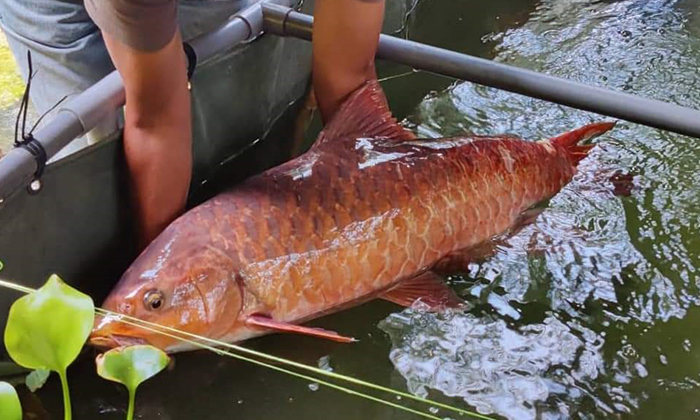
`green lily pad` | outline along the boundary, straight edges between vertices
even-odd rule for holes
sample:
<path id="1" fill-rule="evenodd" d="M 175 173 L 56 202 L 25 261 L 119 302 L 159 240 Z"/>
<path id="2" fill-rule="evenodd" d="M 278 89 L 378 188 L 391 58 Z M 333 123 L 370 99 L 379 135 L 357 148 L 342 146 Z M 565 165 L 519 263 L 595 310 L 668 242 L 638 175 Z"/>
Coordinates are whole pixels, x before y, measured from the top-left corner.
<path id="1" fill-rule="evenodd" d="M 17 393 L 13 386 L 5 382 L 0 382 L 0 412 L 3 420 L 22 420 L 22 412 L 20 402 Z"/>
<path id="2" fill-rule="evenodd" d="M 116 348 L 96 357 L 97 372 L 100 376 L 108 380 L 120 383 L 126 386 L 129 393 L 129 405 L 127 419 L 132 419 L 134 410 L 134 400 L 136 389 L 141 383 L 154 376 L 164 369 L 169 364 L 169 359 L 168 355 L 158 348 L 148 345 L 138 345 L 134 346 Z"/>
<path id="3" fill-rule="evenodd" d="M 42 369 L 38 369 L 33 371 L 27 376 L 25 380 L 25 384 L 30 391 L 34 392 L 42 387 L 46 382 L 50 374 L 49 370 Z"/>
<path id="4" fill-rule="evenodd" d="M 77 357 L 88 337 L 94 322 L 94 304 L 90 297 L 68 286 L 56 275 L 52 275 L 43 287 L 17 300 L 10 309 L 4 339 L 7 350 L 11 358 L 20 365 L 32 369 L 45 369 L 59 372 L 65 370 Z"/>
<path id="5" fill-rule="evenodd" d="M 52 275 L 44 286 L 14 302 L 10 309 L 4 336 L 4 341 L 8 354 L 18 365 L 31 369 L 55 370 L 60 376 L 63 390 L 65 419 L 71 419 L 71 408 L 66 373 L 67 367 L 76 359 L 89 335 L 94 322 L 94 303 L 90 297 L 68 286 L 56 275 Z"/>

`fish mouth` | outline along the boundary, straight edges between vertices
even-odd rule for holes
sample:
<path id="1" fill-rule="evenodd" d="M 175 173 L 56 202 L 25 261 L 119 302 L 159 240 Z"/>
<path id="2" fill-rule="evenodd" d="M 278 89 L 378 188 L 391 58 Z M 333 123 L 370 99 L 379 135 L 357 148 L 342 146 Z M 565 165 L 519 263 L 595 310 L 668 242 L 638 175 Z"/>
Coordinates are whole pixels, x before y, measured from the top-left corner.
<path id="1" fill-rule="evenodd" d="M 96 319 L 95 325 L 88 340 L 88 345 L 102 349 L 107 349 L 137 345 L 149 344 L 146 339 L 132 333 L 128 327 L 125 331 L 125 327 L 119 324 L 119 316 L 107 316 Z"/>
<path id="2" fill-rule="evenodd" d="M 148 344 L 147 340 L 137 337 L 116 334 L 112 334 L 107 336 L 93 336 L 88 341 L 88 345 L 102 349 L 110 349 L 118 347 L 124 347 Z"/>

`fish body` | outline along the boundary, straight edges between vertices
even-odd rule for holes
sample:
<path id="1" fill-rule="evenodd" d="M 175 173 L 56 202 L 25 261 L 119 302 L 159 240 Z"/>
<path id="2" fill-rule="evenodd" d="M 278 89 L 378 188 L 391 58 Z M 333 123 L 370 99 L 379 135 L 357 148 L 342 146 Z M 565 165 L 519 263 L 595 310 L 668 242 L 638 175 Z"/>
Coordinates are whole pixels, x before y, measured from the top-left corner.
<path id="1" fill-rule="evenodd" d="M 391 115 L 378 82 L 369 82 L 352 95 L 306 154 L 254 177 L 187 212 L 167 228 L 135 261 L 103 304 L 106 309 L 222 341 L 235 342 L 277 330 L 295 331 L 293 325 L 370 300 L 419 276 L 450 253 L 474 246 L 510 229 L 525 210 L 557 193 L 574 176 L 577 164 L 591 147 L 578 144 L 613 127 L 609 123 L 595 124 L 545 141 L 531 142 L 512 137 L 460 137 L 445 139 L 418 139 L 398 125 Z M 127 340 L 143 340 L 172 352 L 189 349 L 175 340 L 138 330 L 109 317 L 99 320 L 91 337 L 94 344 L 118 345 Z"/>

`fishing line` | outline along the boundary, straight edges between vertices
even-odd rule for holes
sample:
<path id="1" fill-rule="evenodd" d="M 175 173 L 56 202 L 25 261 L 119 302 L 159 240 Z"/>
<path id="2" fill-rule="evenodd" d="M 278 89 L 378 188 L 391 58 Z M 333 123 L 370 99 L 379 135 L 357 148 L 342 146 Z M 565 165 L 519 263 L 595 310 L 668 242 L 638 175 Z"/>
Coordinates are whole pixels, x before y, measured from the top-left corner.
<path id="1" fill-rule="evenodd" d="M 347 388 L 309 376 L 254 359 L 224 350 L 219 349 L 199 342 L 181 337 L 139 324 L 135 322 L 127 321 L 121 321 L 126 324 L 134 326 L 159 334 L 179 340 L 184 342 L 213 352 L 222 356 L 226 356 L 230 357 L 264 367 L 315 383 L 329 387 L 348 394 L 353 395 L 383 404 L 427 418 L 437 420 L 443 420 L 442 418 L 417 410 L 357 391 Z"/>
<path id="2" fill-rule="evenodd" d="M 422 71 L 413 69 L 413 70 L 399 74 L 397 74 L 378 79 L 378 82 L 382 82 L 391 80 L 403 77 L 420 73 Z"/>
<path id="3" fill-rule="evenodd" d="M 124 319 L 128 320 L 139 325 L 135 326 L 145 329 L 145 325 L 149 327 L 147 330 L 153 331 L 151 328 L 160 330 L 154 332 L 165 335 L 163 330 L 182 335 L 178 336 L 166 335 L 189 343 L 183 336 L 207 342 L 213 345 L 228 348 L 279 363 L 284 364 L 342 381 L 407 398 L 422 403 L 435 406 L 464 415 L 485 420 L 494 420 L 493 418 L 470 411 L 461 409 L 429 399 L 416 396 L 412 394 L 385 387 L 348 376 L 343 375 L 275 356 L 260 352 L 233 344 L 222 342 L 217 340 L 168 327 L 126 315 L 109 311 L 101 308 L 96 308 L 96 311 L 104 316 L 109 316 L 116 317 L 118 321 L 126 323 Z"/>
<path id="4" fill-rule="evenodd" d="M 457 408 L 443 403 L 365 381 L 289 360 L 276 356 L 263 353 L 247 348 L 172 328 L 100 308 L 95 308 L 95 312 L 102 316 L 110 316 L 115 318 L 120 322 L 185 342 L 214 352 L 221 355 L 228 355 L 246 361 L 280 371 L 318 383 L 328 384 L 328 383 L 260 361 L 213 347 L 218 346 L 227 348 L 271 361 L 308 371 L 320 375 L 398 396 L 407 398 L 411 400 L 482 420 L 494 420 L 493 418 L 474 412 Z M 0 279 L 0 286 L 26 293 L 31 293 L 36 290 L 21 285 Z M 371 400 L 377 398 L 330 383 L 331 388 L 349 391 L 360 396 L 364 396 Z M 376 399 L 393 407 L 394 403 L 380 399 Z M 412 410 L 395 403 L 395 405 L 403 409 Z M 194 340 L 199 340 L 213 345 L 208 345 Z M 423 416 L 427 413 L 418 412 Z"/>

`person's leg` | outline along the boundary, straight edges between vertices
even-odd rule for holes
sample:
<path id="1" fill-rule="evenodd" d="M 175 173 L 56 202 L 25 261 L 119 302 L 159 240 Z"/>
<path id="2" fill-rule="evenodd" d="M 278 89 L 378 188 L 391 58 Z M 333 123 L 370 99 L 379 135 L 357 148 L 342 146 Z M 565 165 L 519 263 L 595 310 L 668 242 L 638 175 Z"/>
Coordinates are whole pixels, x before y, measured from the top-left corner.
<path id="1" fill-rule="evenodd" d="M 31 100 L 38 113 L 43 114 L 65 96 L 79 93 L 101 79 L 114 69 L 105 47 L 101 34 L 86 12 L 81 0 L 10 0 L 0 2 L 0 23 L 25 80 L 28 76 L 27 59 L 27 51 L 31 51 L 33 64 L 36 74 L 32 83 Z M 117 128 L 117 112 L 90 134 L 91 138 L 105 137 Z"/>

